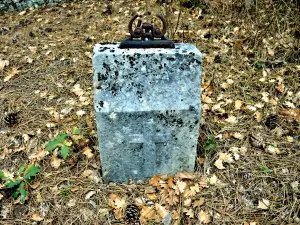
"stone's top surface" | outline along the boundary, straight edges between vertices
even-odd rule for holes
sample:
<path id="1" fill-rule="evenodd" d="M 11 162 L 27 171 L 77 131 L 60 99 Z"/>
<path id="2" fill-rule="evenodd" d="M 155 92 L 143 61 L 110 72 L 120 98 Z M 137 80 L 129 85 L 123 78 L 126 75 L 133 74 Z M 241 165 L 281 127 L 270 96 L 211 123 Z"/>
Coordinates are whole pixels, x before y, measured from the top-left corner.
<path id="1" fill-rule="evenodd" d="M 127 112 L 165 110 L 189 110 L 192 108 L 199 107 L 199 101 L 194 100 L 199 98 L 200 90 L 199 90 L 202 65 L 202 56 L 200 52 L 194 45 L 188 44 L 176 44 L 174 49 L 153 48 L 149 49 L 118 49 L 119 43 L 114 44 L 97 44 L 94 49 L 93 63 L 94 73 L 95 97 L 95 108 L 96 112 L 110 113 L 115 112 Z"/>
<path id="2" fill-rule="evenodd" d="M 175 44 L 175 48 L 145 48 L 138 49 L 136 48 L 124 49 L 120 49 L 119 47 L 119 43 L 114 43 L 110 44 L 96 44 L 94 48 L 94 54 L 101 54 L 103 53 L 112 55 L 115 54 L 123 54 L 127 55 L 139 53 L 140 54 L 161 54 L 159 53 L 166 54 L 173 54 L 177 53 L 182 54 L 194 54 L 202 56 L 201 55 L 200 51 L 193 45 L 192 44 L 180 43 Z"/>

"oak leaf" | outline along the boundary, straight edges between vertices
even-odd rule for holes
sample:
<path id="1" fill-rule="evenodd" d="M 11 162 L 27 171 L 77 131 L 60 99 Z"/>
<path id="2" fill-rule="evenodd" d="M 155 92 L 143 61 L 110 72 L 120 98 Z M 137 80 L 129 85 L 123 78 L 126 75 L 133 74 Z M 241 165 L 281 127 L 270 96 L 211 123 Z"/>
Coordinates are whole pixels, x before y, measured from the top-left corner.
<path id="1" fill-rule="evenodd" d="M 184 213 L 188 216 L 190 217 L 188 218 L 194 218 L 194 212 L 192 208 L 188 209 L 187 208 L 183 208 L 183 213 Z"/>
<path id="2" fill-rule="evenodd" d="M 163 206 L 157 203 L 155 205 L 156 211 L 160 217 L 161 218 L 163 219 L 164 218 L 171 212 L 168 210 Z"/>
<path id="3" fill-rule="evenodd" d="M 159 185 L 160 179 L 160 175 L 156 175 L 152 177 L 150 181 L 150 184 L 155 187 L 157 187 Z"/>
<path id="4" fill-rule="evenodd" d="M 181 179 L 188 179 L 190 180 L 195 179 L 196 176 L 194 176 L 196 175 L 190 172 L 179 172 L 177 173 L 176 173 L 175 177 Z"/>
<path id="5" fill-rule="evenodd" d="M 211 220 L 209 214 L 201 210 L 198 215 L 199 221 L 204 224 L 207 224 L 211 222 Z"/>

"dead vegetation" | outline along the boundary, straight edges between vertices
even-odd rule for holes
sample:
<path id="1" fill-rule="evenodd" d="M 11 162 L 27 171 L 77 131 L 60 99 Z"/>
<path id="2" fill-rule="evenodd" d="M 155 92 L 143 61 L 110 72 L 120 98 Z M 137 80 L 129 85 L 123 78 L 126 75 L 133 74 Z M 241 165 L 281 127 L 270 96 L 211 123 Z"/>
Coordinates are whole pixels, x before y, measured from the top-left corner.
<path id="1" fill-rule="evenodd" d="M 166 7 L 169 13 L 168 18 L 175 31 L 174 39 L 195 44 L 203 53 L 202 99 L 203 105 L 196 174 L 180 173 L 174 177 L 154 176 L 148 184 L 108 185 L 101 183 L 100 162 L 95 134 L 91 59 L 93 46 L 98 42 L 113 42 L 126 38 L 127 24 L 133 13 L 145 11 L 145 3 L 128 1 L 99 2 L 83 1 L 13 13 L 4 13 L 0 18 L 0 110 L 2 118 L 0 132 L 0 170 L 15 177 L 21 164 L 38 164 L 41 170 L 33 182 L 27 184 L 28 196 L 24 204 L 12 197 L 11 191 L 0 185 L 0 224 L 125 224 L 124 213 L 126 205 L 136 203 L 141 210 L 141 224 L 241 224 L 245 225 L 284 224 L 299 224 L 300 213 L 299 186 L 300 179 L 299 152 L 300 95 L 299 38 L 300 16 L 298 0 L 237 1 L 204 1 L 193 1 L 195 8 L 179 7 L 176 2 L 168 1 L 162 6 L 157 1 L 150 2 L 148 7 L 159 11 Z M 60 132 L 68 134 L 68 141 L 63 143 L 71 148 L 69 155 L 65 161 L 57 150 L 48 152 L 44 146 Z M 11 124 L 7 124 L 6 113 L 17 113 L 18 119 Z"/>

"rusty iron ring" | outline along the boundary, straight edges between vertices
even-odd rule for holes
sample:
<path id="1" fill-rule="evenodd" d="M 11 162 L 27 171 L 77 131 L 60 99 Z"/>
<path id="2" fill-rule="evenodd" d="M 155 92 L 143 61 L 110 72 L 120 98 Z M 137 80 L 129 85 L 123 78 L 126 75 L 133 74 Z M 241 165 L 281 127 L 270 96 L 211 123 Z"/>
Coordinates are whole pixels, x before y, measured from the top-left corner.
<path id="1" fill-rule="evenodd" d="M 131 39 L 136 38 L 141 38 L 143 33 L 142 24 L 142 20 L 140 19 L 144 16 L 142 15 L 135 14 L 131 19 L 128 25 L 128 29 L 130 34 L 131 34 Z M 156 14 L 156 18 L 157 16 L 161 21 L 163 25 L 163 29 L 161 30 L 159 27 L 155 26 L 153 28 L 153 38 L 161 38 L 163 39 L 165 34 L 167 30 L 167 23 L 165 19 L 162 15 Z M 139 18 L 137 26 L 133 31 L 133 26 L 132 28 L 134 21 L 138 18 Z M 150 14 L 149 12 L 148 14 Z"/>

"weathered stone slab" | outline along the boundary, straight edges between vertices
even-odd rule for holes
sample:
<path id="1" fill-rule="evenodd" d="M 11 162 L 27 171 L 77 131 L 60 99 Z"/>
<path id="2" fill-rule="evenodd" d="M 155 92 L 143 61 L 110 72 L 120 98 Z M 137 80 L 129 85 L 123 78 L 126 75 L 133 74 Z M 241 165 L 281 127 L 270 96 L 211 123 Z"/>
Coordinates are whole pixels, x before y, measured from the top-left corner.
<path id="1" fill-rule="evenodd" d="M 130 179 L 137 180 L 142 180 L 157 174 L 173 174 L 179 171 L 194 171 L 201 105 L 200 98 L 200 82 L 202 66 L 202 55 L 196 47 L 190 44 L 176 44 L 175 49 L 119 49 L 117 44 L 97 44 L 94 49 L 93 64 L 94 69 L 95 105 L 102 171 L 105 181 L 126 182 Z"/>

